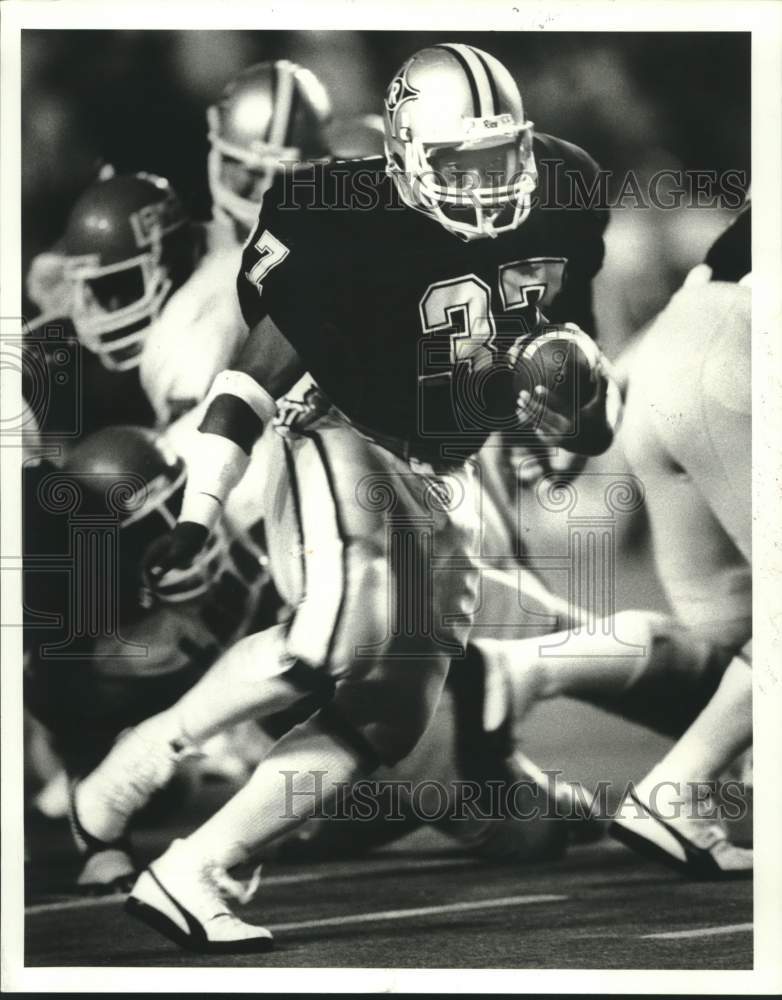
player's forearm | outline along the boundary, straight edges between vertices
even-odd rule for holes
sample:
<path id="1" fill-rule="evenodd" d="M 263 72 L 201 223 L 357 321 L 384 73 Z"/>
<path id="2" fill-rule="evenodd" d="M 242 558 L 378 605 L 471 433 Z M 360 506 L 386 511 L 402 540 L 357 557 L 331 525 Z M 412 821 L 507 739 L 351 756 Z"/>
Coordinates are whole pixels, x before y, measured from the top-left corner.
<path id="1" fill-rule="evenodd" d="M 272 323 L 263 323 L 264 329 L 253 330 L 233 369 L 221 372 L 215 379 L 207 397 L 204 417 L 198 428 L 200 436 L 198 461 L 191 464 L 179 522 L 193 522 L 210 529 L 217 520 L 228 496 L 244 475 L 255 443 L 278 411 L 275 400 L 287 392 L 303 373 L 303 367 L 295 352 Z"/>
<path id="2" fill-rule="evenodd" d="M 276 404 L 273 397 L 248 374 L 237 370 L 226 370 L 216 376 L 206 400 L 205 414 L 199 428 L 199 445 L 197 455 L 189 466 L 187 483 L 179 520 L 183 522 L 194 522 L 210 529 L 218 519 L 227 497 L 243 476 L 249 462 L 251 452 L 264 427 L 276 415 Z"/>

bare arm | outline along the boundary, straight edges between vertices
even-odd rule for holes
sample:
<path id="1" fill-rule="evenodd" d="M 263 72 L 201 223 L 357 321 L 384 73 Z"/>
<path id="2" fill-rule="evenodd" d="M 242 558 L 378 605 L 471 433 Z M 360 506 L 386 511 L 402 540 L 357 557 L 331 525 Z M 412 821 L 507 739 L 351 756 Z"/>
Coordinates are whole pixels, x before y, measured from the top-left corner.
<path id="1" fill-rule="evenodd" d="M 266 316 L 251 330 L 234 366 L 236 370 L 248 374 L 276 400 L 289 391 L 305 372 L 304 366 L 293 348 L 270 317 Z"/>

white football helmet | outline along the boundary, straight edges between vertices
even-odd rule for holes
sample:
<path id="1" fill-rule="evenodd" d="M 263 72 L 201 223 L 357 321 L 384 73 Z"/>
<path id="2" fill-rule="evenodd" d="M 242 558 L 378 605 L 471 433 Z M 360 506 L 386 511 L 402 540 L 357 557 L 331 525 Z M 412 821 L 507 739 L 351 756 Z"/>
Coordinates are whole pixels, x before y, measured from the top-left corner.
<path id="1" fill-rule="evenodd" d="M 528 217 L 532 195 L 538 180 L 532 149 L 532 123 L 526 119 L 519 89 L 508 70 L 494 57 L 474 47 L 457 43 L 426 47 L 407 60 L 391 82 L 385 97 L 385 148 L 388 172 L 394 180 L 405 204 L 436 219 L 446 230 L 465 239 L 493 236 L 516 229 Z"/>
<path id="2" fill-rule="evenodd" d="M 261 201 L 277 173 L 302 161 L 317 159 L 330 155 L 323 130 L 331 117 L 330 101 L 324 87 L 312 72 L 288 60 L 258 63 L 248 68 L 227 84 L 220 98 L 207 112 L 209 131 L 208 177 L 215 217 L 236 224 L 246 234 L 253 229 L 257 221 Z"/>

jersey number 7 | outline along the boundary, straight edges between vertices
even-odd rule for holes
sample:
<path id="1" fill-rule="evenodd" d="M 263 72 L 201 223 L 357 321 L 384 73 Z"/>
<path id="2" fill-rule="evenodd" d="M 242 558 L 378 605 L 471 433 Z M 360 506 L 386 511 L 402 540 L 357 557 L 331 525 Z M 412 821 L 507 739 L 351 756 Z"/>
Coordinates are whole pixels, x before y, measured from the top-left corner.
<path id="1" fill-rule="evenodd" d="M 258 287 L 259 295 L 262 290 L 262 283 L 266 276 L 287 257 L 290 251 L 288 247 L 266 229 L 253 246 L 260 256 L 250 271 L 246 273 L 247 279 Z"/>

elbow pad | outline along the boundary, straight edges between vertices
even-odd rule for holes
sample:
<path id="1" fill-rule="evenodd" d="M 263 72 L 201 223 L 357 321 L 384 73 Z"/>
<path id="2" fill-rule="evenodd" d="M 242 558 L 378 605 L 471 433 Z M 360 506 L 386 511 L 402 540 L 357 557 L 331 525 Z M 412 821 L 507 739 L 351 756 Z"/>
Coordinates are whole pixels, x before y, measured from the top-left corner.
<path id="1" fill-rule="evenodd" d="M 255 442 L 261 436 L 264 426 L 277 415 L 277 406 L 270 394 L 249 375 L 240 371 L 225 370 L 216 376 L 206 398 L 206 412 L 199 428 L 200 432 L 221 435 L 236 444 L 249 455 Z"/>

